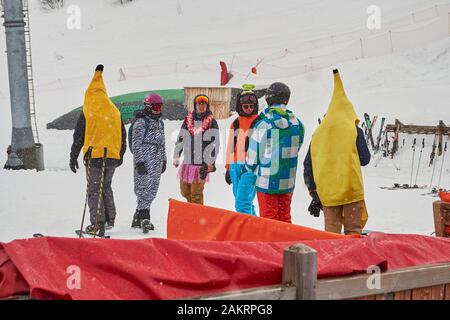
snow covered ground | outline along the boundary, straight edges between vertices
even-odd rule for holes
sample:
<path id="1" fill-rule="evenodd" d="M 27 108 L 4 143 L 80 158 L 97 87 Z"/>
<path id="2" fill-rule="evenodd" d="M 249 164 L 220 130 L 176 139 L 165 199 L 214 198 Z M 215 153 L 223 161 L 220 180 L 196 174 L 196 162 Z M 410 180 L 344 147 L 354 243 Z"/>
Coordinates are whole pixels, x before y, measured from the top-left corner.
<path id="1" fill-rule="evenodd" d="M 305 50 L 305 42 L 349 32 L 364 37 L 367 16 L 366 9 L 373 1 L 329 0 L 236 1 L 195 1 L 137 0 L 122 7 L 115 1 L 65 1 L 66 5 L 77 4 L 81 10 L 81 30 L 70 30 L 65 26 L 68 15 L 65 10 L 43 12 L 36 1 L 30 1 L 36 98 L 41 141 L 44 145 L 46 172 L 0 172 L 0 241 L 28 237 L 37 232 L 55 236 L 74 236 L 73 230 L 79 228 L 85 195 L 84 171 L 74 175 L 68 168 L 72 131 L 45 130 L 46 123 L 82 104 L 84 93 L 97 63 L 106 65 L 105 80 L 110 96 L 138 91 L 193 86 L 217 86 L 219 79 L 219 61 L 235 62 L 230 86 L 237 87 L 246 82 L 267 86 L 276 79 L 288 84 L 292 91 L 290 107 L 306 125 L 305 143 L 300 153 L 300 159 L 304 158 L 318 118 L 325 114 L 332 92 L 332 67 L 339 68 L 349 97 L 362 119 L 364 112 L 386 118 L 390 124 L 397 118 L 405 123 L 436 124 L 440 119 L 449 124 L 448 105 L 450 98 L 450 41 L 447 23 L 432 32 L 445 35 L 437 39 L 418 32 L 415 41 L 408 41 L 409 50 L 363 59 L 346 59 L 327 68 L 293 74 L 301 59 L 308 54 L 341 50 L 343 42 Z M 366 229 L 395 233 L 433 233 L 432 204 L 435 198 L 420 195 L 424 190 L 402 191 L 381 190 L 379 186 L 391 186 L 394 182 L 410 183 L 413 137 L 402 136 L 406 143 L 395 160 L 382 159 L 376 168 L 377 155 L 364 170 L 367 202 L 370 218 Z M 118 238 L 143 238 L 140 232 L 129 227 L 135 206 L 131 155 L 127 153 L 123 166 L 117 170 L 113 183 L 118 213 L 116 227 L 110 234 Z M 179 192 L 175 169 L 170 165 L 163 177 L 159 193 L 152 207 L 152 219 L 157 229 L 147 237 L 165 237 L 168 197 L 183 200 Z M 435 2 L 415 0 L 388 1 L 378 0 L 384 21 L 401 21 L 412 14 L 437 5 L 436 17 L 446 17 L 445 11 L 450 1 Z M 6 162 L 6 147 L 10 143 L 11 123 L 5 54 L 0 54 L 0 61 L 0 165 Z M 323 229 L 323 219 L 310 216 L 307 210 L 310 200 L 303 183 L 302 168 L 300 163 L 292 207 L 293 223 Z M 205 192 L 205 204 L 233 210 L 232 190 L 224 183 L 224 167 L 219 164 L 219 171 L 213 174 Z M 428 165 L 433 137 L 427 136 L 419 176 L 419 185 L 429 184 L 432 170 Z M 173 150 L 173 136 L 182 122 L 166 122 L 168 154 Z M 444 163 L 441 186 L 450 188 L 450 160 Z M 259 74 L 245 79 L 251 67 L 264 57 Z M 0 33 L 0 52 L 6 51 L 3 27 Z M 229 128 L 231 119 L 218 121 L 221 128 Z M 128 81 L 119 81 L 119 68 L 124 70 Z M 442 161 L 439 156 L 434 180 L 437 181 Z M 392 25 L 384 24 L 378 34 L 385 34 Z M 418 22 L 410 30 L 422 30 Z M 279 76 L 272 70 L 280 70 Z"/>

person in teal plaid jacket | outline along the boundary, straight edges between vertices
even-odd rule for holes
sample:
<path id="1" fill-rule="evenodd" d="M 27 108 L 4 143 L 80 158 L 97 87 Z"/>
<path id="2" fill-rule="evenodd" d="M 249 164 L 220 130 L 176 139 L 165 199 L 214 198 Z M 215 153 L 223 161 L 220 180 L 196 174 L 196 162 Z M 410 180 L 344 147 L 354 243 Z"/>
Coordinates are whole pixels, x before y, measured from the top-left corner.
<path id="1" fill-rule="evenodd" d="M 304 137 L 304 127 L 301 121 L 296 117 L 292 111 L 287 110 L 287 106 L 290 96 L 290 90 L 285 84 L 277 82 L 271 85 L 268 89 L 265 97 L 268 107 L 259 115 L 260 119 L 255 125 L 250 137 L 246 160 L 246 169 L 255 173 L 257 177 L 256 182 L 257 195 L 261 217 L 287 222 L 291 224 L 291 203 L 295 183 L 298 161 L 298 153 L 303 143 Z"/>

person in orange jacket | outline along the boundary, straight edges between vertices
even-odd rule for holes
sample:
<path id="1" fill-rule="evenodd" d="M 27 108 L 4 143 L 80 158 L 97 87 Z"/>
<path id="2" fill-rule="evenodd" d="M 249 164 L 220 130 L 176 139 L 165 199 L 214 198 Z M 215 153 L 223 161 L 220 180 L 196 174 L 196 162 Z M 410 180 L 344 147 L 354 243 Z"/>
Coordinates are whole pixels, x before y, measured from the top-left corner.
<path id="1" fill-rule="evenodd" d="M 258 121 L 258 99 L 256 95 L 253 91 L 255 85 L 243 85 L 243 90 L 237 97 L 236 109 L 239 115 L 232 123 L 230 127 L 229 137 L 227 146 L 226 173 L 225 177 L 226 183 L 233 186 L 233 192 L 235 199 L 235 211 L 252 215 L 256 215 L 253 203 L 256 193 L 255 187 L 256 177 L 254 173 L 245 171 L 245 164 L 246 154 L 248 147 L 249 133 L 253 126 Z"/>

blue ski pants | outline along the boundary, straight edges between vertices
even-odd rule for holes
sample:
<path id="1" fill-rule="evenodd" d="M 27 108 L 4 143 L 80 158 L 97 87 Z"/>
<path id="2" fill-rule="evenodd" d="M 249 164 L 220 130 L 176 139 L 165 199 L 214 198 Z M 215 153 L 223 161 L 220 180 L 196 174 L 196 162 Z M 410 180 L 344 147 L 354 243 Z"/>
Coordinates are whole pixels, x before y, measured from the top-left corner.
<path id="1" fill-rule="evenodd" d="M 232 182 L 233 189 L 233 193 L 235 198 L 235 211 L 241 213 L 249 214 L 255 216 L 256 216 L 255 208 L 253 204 L 256 194 L 255 186 L 256 178 L 253 172 L 247 172 L 245 169 L 245 164 L 239 163 L 234 163 L 230 165 L 230 175 Z"/>

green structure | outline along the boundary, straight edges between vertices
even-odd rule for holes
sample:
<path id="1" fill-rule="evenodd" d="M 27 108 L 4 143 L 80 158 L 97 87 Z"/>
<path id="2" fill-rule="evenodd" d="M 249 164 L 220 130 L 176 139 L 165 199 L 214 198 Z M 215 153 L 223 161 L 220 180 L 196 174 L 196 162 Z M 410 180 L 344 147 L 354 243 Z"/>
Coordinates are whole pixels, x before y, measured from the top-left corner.
<path id="1" fill-rule="evenodd" d="M 119 109 L 125 124 L 130 123 L 134 118 L 135 112 L 143 108 L 143 101 L 146 95 L 150 93 L 157 93 L 162 97 L 165 103 L 165 107 L 163 109 L 163 119 L 174 120 L 182 120 L 186 116 L 187 112 L 183 104 L 184 96 L 184 89 L 167 89 L 165 90 L 159 90 L 138 92 L 112 97 L 111 99 Z M 82 107 L 79 107 L 47 124 L 47 129 L 68 130 L 73 130 L 75 127 Z"/>

